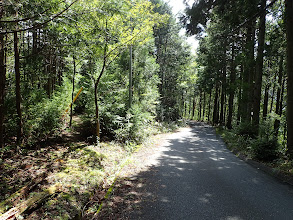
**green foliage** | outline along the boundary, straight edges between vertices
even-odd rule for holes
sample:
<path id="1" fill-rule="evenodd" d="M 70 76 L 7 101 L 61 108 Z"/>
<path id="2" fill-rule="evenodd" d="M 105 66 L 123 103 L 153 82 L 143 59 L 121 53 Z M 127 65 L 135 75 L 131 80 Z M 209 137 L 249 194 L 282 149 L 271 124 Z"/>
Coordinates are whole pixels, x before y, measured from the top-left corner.
<path id="1" fill-rule="evenodd" d="M 148 112 L 143 111 L 142 106 L 140 106 L 136 104 L 134 104 L 130 110 L 128 112 L 125 118 L 124 118 L 119 122 L 120 128 L 115 131 L 116 135 L 116 139 L 121 141 L 124 142 L 135 142 L 140 143 L 147 137 L 151 134 L 153 133 L 153 128 L 152 124 L 154 117 Z"/>
<path id="2" fill-rule="evenodd" d="M 64 83 L 64 85 L 54 92 L 56 93 L 49 100 L 44 90 L 38 89 L 25 89 L 22 106 L 23 124 L 23 134 L 25 142 L 28 146 L 33 144 L 38 141 L 45 140 L 50 136 L 56 134 L 57 130 L 62 127 L 65 114 L 65 110 L 68 106 L 70 102 L 70 85 Z M 6 131 L 6 135 L 9 137 L 13 137 L 16 131 L 17 118 L 16 114 L 11 114 L 7 119 L 5 123 Z M 6 108 L 8 112 L 13 112 L 15 98 L 13 97 L 13 93 L 8 93 L 6 101 Z"/>
<path id="3" fill-rule="evenodd" d="M 67 89 L 65 87 L 61 87 L 58 92 L 56 91 L 51 99 L 43 99 L 39 102 L 34 102 L 31 100 L 30 105 L 26 112 L 24 117 L 25 123 L 25 136 L 28 143 L 33 143 L 33 142 L 46 139 L 49 136 L 56 133 L 63 124 L 62 117 L 64 117 L 66 108 L 67 108 L 70 102 L 70 95 L 69 91 L 63 91 Z M 36 103 L 33 106 L 32 103 Z"/>
<path id="4" fill-rule="evenodd" d="M 195 69 L 192 64 L 192 57 L 190 51 L 190 47 L 184 43 L 184 39 L 179 35 L 180 27 L 173 18 L 170 18 L 167 23 L 155 29 L 154 34 L 155 40 L 155 44 L 157 48 L 157 62 L 160 66 L 158 75 L 160 80 L 159 88 L 160 98 L 160 104 L 157 108 L 157 118 L 161 121 L 176 121 L 183 117 L 182 111 L 186 97 L 187 90 L 193 90 L 194 85 L 191 80 L 194 76 Z M 160 13 L 171 13 L 167 5 L 163 5 L 156 8 Z"/>
<path id="5" fill-rule="evenodd" d="M 248 147 L 250 143 L 250 139 L 247 139 L 246 137 L 236 134 L 235 131 L 227 130 L 218 128 L 217 130 L 221 135 L 228 147 L 231 151 L 233 151 L 240 152 L 245 154 L 249 154 L 248 149 Z"/>
<path id="6" fill-rule="evenodd" d="M 259 139 L 252 140 L 251 143 L 250 149 L 254 158 L 263 161 L 271 161 L 275 160 L 278 156 L 278 152 L 279 146 L 277 140 L 273 138 L 267 139 L 269 138 L 257 138 Z"/>
<path id="7" fill-rule="evenodd" d="M 254 127 L 251 123 L 247 122 L 242 122 L 237 126 L 235 128 L 235 133 L 238 135 L 242 136 L 246 138 L 256 138 L 256 137 L 255 133 L 256 135 L 255 125 Z"/>

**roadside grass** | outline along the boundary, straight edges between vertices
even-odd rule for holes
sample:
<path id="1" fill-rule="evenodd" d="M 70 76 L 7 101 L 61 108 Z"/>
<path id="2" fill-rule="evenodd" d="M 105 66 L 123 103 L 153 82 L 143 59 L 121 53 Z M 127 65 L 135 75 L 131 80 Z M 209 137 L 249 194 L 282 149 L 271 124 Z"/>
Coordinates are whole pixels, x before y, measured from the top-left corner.
<path id="1" fill-rule="evenodd" d="M 252 155 L 250 151 L 249 150 L 250 139 L 247 138 L 240 135 L 238 135 L 231 131 L 224 129 L 221 127 L 217 127 L 216 129 L 216 133 L 221 136 L 224 141 L 226 144 L 228 149 L 234 153 L 238 156 L 241 154 L 246 156 L 247 157 L 252 158 Z"/>
<path id="2" fill-rule="evenodd" d="M 256 157 L 253 149 L 254 145 L 258 144 L 258 140 L 236 134 L 233 130 L 228 130 L 221 127 L 217 127 L 216 130 L 217 134 L 220 135 L 226 144 L 227 148 L 235 154 L 235 155 L 243 157 L 247 159 L 251 159 L 261 163 L 271 168 L 275 174 L 279 174 L 284 176 L 286 178 L 293 178 L 293 160 L 289 159 L 289 157 L 283 153 L 285 151 L 280 146 L 277 150 L 277 157 L 273 159 L 266 161 L 261 160 Z"/>

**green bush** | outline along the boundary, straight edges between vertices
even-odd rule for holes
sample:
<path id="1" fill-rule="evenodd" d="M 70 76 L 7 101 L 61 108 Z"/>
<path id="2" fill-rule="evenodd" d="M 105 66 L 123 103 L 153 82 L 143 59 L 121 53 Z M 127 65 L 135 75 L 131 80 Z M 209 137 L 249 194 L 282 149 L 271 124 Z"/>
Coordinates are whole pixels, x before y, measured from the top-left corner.
<path id="1" fill-rule="evenodd" d="M 256 128 L 249 122 L 242 122 L 234 129 L 236 134 L 242 136 L 246 138 L 256 138 Z"/>
<path id="2" fill-rule="evenodd" d="M 264 138 L 260 138 L 252 141 L 251 142 L 251 146 L 250 146 L 253 158 L 254 158 L 261 161 L 272 161 L 278 158 L 278 150 L 279 146 L 277 140 L 275 139 Z"/>
<path id="3" fill-rule="evenodd" d="M 115 131 L 116 135 L 116 139 L 117 139 L 122 142 L 133 142 L 140 143 L 147 137 L 154 132 L 154 128 L 152 125 L 154 118 L 151 113 L 143 111 L 142 107 L 136 104 L 132 106 L 132 107 L 128 112 L 128 113 L 125 118 L 121 119 L 120 123 L 120 128 L 116 130 Z"/>
<path id="4" fill-rule="evenodd" d="M 221 136 L 224 140 L 230 150 L 235 151 L 233 150 L 238 151 L 246 154 L 248 146 L 250 145 L 250 139 L 248 139 L 245 137 L 237 134 L 232 130 L 218 129 L 218 132 L 220 132 Z"/>
<path id="5" fill-rule="evenodd" d="M 51 99 L 46 98 L 44 94 L 41 99 L 37 96 L 35 100 L 33 97 L 25 103 L 26 105 L 24 111 L 23 117 L 24 123 L 24 137 L 28 145 L 34 144 L 35 142 L 45 140 L 50 136 L 56 133 L 60 128 L 63 124 L 65 115 L 65 111 L 68 106 L 70 102 L 70 92 L 65 90 L 67 89 L 63 87 L 55 92 Z"/>

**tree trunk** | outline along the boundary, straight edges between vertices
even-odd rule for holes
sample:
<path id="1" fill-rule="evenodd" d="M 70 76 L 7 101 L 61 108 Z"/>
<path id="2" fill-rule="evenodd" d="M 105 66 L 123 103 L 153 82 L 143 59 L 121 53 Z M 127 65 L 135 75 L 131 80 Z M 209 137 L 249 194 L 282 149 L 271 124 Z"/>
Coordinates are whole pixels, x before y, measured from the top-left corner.
<path id="1" fill-rule="evenodd" d="M 196 102 L 196 98 L 194 94 L 193 98 L 193 102 L 192 113 L 192 121 L 194 118 L 195 114 Z"/>
<path id="2" fill-rule="evenodd" d="M 4 145 L 4 113 L 5 111 L 4 106 L 5 88 L 6 77 L 5 58 L 5 46 L 4 35 L 0 34 L 0 150 Z M 2 14 L 0 10 L 0 19 Z M 1 8 L 0 8 L 1 11 L 3 9 Z"/>
<path id="3" fill-rule="evenodd" d="M 184 112 L 183 116 L 184 115 L 185 118 L 187 115 L 187 102 L 183 101 Z M 182 100 L 184 100 L 183 98 Z"/>
<path id="4" fill-rule="evenodd" d="M 75 89 L 75 83 L 76 67 L 76 63 L 75 56 L 73 56 L 73 71 L 74 69 L 73 73 L 72 86 L 73 86 L 72 89 L 72 100 L 70 108 L 70 121 L 69 125 L 71 128 L 72 124 L 73 110 L 74 91 Z"/>
<path id="5" fill-rule="evenodd" d="M 287 72 L 288 76 L 287 91 L 287 146 L 288 152 L 291 157 L 293 157 L 293 0 L 285 0 L 285 18 L 286 28 L 287 50 Z"/>
<path id="6" fill-rule="evenodd" d="M 208 113 L 208 122 L 210 122 L 211 106 L 212 94 L 212 90 L 210 90 L 209 98 L 209 102 Z"/>
<path id="7" fill-rule="evenodd" d="M 277 77 L 277 72 L 274 77 L 273 85 L 273 89 L 271 97 L 271 100 L 270 111 L 268 112 L 272 113 L 273 109 L 273 107 L 275 96 L 276 83 Z"/>
<path id="8" fill-rule="evenodd" d="M 192 108 L 192 103 L 191 105 L 192 101 L 192 97 L 190 95 L 189 103 L 189 107 L 188 105 L 189 109 L 189 115 L 188 115 L 190 119 Z"/>
<path id="9" fill-rule="evenodd" d="M 206 93 L 204 90 L 203 95 L 203 108 L 202 106 L 203 111 L 202 115 L 203 119 L 204 122 L 205 120 L 205 113 L 206 99 Z"/>
<path id="10" fill-rule="evenodd" d="M 269 90 L 270 86 L 268 83 L 265 88 L 264 102 L 263 107 L 263 120 L 266 120 L 268 111 L 268 106 L 269 94 Z"/>
<path id="11" fill-rule="evenodd" d="M 226 125 L 228 129 L 232 129 L 232 123 L 233 111 L 233 107 L 235 91 L 235 84 L 236 76 L 235 61 L 234 63 L 235 55 L 235 49 L 234 44 L 233 42 L 232 49 L 232 54 L 231 65 L 230 82 L 229 98 L 228 105 L 228 112 L 227 125 Z"/>
<path id="12" fill-rule="evenodd" d="M 202 105 L 202 92 L 200 92 L 200 96 L 199 105 L 198 120 L 201 121 Z"/>
<path id="13" fill-rule="evenodd" d="M 283 56 L 281 56 L 280 59 L 279 69 L 278 84 L 277 94 L 276 105 L 275 113 L 280 116 L 281 114 L 281 94 L 282 90 L 283 74 Z M 278 137 L 280 122 L 277 118 L 274 123 L 274 133 L 275 137 Z"/>
<path id="14" fill-rule="evenodd" d="M 133 88 L 132 83 L 132 76 L 133 78 L 132 74 L 133 66 L 132 60 L 133 54 L 132 48 L 133 50 L 132 44 L 130 47 L 130 57 L 129 66 L 130 64 L 129 69 L 130 67 L 129 74 L 129 109 L 131 108 L 132 104 L 132 98 L 133 94 L 132 96 L 133 91 L 131 90 L 133 90 L 132 86 Z"/>
<path id="15" fill-rule="evenodd" d="M 218 124 L 219 117 L 218 106 L 218 96 L 219 96 L 218 92 L 219 88 L 218 90 L 218 85 L 216 85 L 215 94 L 214 103 L 213 118 L 213 123 L 214 125 Z"/>
<path id="16" fill-rule="evenodd" d="M 94 87 L 95 91 L 94 90 L 95 94 L 95 107 L 96 123 L 96 134 L 98 142 L 100 141 L 100 128 L 99 113 L 98 98 L 98 83 L 95 83 L 95 89 Z"/>
<path id="17" fill-rule="evenodd" d="M 251 114 L 253 99 L 252 101 L 253 93 L 253 76 L 255 63 L 254 60 L 254 48 L 255 40 L 254 42 L 255 36 L 255 20 L 254 20 L 250 22 L 249 21 L 247 30 L 246 49 L 246 55 L 247 57 L 245 61 L 245 69 L 243 79 L 243 84 L 242 105 L 242 113 L 241 118 L 243 122 L 251 122 Z"/>
<path id="18" fill-rule="evenodd" d="M 5 88 L 6 74 L 6 70 L 5 63 L 6 65 L 5 58 L 5 44 L 4 35 L 2 34 L 0 34 L 0 150 L 4 145 L 4 106 Z M 0 6 L 0 20 L 2 19 L 4 11 L 3 6 L 3 2 L 4 1 L 0 0 L 1 5 Z M 0 22 L 0 26 L 2 30 L 2 25 Z"/>
<path id="19" fill-rule="evenodd" d="M 221 125 L 225 124 L 224 118 L 225 112 L 224 108 L 225 104 L 226 88 L 226 65 L 225 65 L 222 71 L 222 83 L 221 96 L 220 113 L 220 121 L 219 121 Z"/>
<path id="20" fill-rule="evenodd" d="M 283 76 L 282 88 L 281 93 L 280 108 L 280 116 L 281 116 L 283 112 L 283 108 L 284 96 L 285 90 L 286 84 L 285 86 L 286 82 L 286 78 L 284 77 Z"/>
<path id="21" fill-rule="evenodd" d="M 15 63 L 15 67 L 16 89 L 16 101 L 17 119 L 17 144 L 19 144 L 21 143 L 22 135 L 22 118 L 21 105 L 21 101 L 20 82 L 20 67 L 19 56 L 18 43 L 18 39 L 17 32 L 14 32 L 14 49 Z"/>
<path id="22" fill-rule="evenodd" d="M 265 32 L 266 14 L 266 10 L 265 10 L 261 13 L 260 17 L 259 26 L 258 47 L 256 65 L 256 73 L 254 93 L 253 111 L 253 115 L 252 120 L 255 130 L 257 136 L 259 132 L 260 109 L 261 95 L 262 84 L 263 68 L 264 47 L 265 41 Z M 264 9 L 266 6 L 266 0 L 261 0 L 261 9 Z"/>
<path id="23" fill-rule="evenodd" d="M 107 63 L 107 50 L 108 44 L 106 43 L 104 48 L 103 61 L 103 65 L 99 75 L 96 81 L 95 82 L 95 87 L 94 85 L 95 92 L 94 90 L 95 96 L 95 106 L 96 124 L 96 131 L 97 141 L 99 144 L 100 140 L 100 125 L 99 114 L 98 97 L 98 86 L 100 82 L 100 80 L 105 71 Z"/>
<path id="24" fill-rule="evenodd" d="M 240 83 L 238 91 L 238 102 L 237 117 L 237 126 L 240 123 L 241 119 L 242 112 L 243 108 L 242 105 L 243 107 L 242 99 L 243 83 L 243 65 L 241 65 L 241 68 L 239 80 Z"/>

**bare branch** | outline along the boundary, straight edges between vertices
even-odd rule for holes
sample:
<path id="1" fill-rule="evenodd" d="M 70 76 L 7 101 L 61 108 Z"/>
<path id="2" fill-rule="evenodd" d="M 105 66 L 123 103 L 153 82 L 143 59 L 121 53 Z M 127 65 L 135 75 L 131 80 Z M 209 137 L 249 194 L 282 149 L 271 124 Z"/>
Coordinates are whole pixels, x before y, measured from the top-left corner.
<path id="1" fill-rule="evenodd" d="M 0 20 L 0 23 L 16 23 L 25 21 L 33 19 L 45 13 L 49 10 L 51 9 L 46 9 L 46 10 L 42 12 L 37 15 L 31 16 L 33 17 L 26 18 L 15 20 Z"/>
<path id="2" fill-rule="evenodd" d="M 66 11 L 75 3 L 80 0 L 76 0 L 74 1 L 70 4 L 70 5 L 60 12 L 53 16 L 51 18 L 40 24 L 38 24 L 34 26 L 27 28 L 15 30 L 3 32 L 0 32 L 0 34 L 6 34 L 18 32 L 21 32 L 34 29 L 37 28 L 39 28 L 43 26 L 61 15 Z"/>

